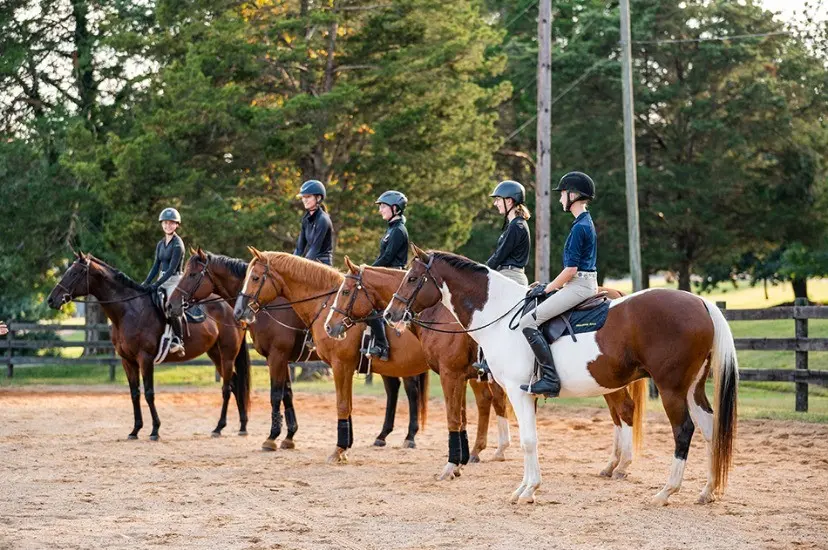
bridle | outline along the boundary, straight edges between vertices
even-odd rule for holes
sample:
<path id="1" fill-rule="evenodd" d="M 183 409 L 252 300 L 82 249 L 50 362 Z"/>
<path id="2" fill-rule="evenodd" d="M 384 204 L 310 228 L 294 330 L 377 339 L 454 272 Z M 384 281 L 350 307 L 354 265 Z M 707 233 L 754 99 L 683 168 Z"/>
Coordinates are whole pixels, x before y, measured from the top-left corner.
<path id="1" fill-rule="evenodd" d="M 87 278 L 87 290 L 88 288 L 89 264 L 87 263 L 89 260 L 84 261 L 79 259 L 75 262 L 82 267 L 83 271 L 76 271 L 68 282 L 64 285 L 62 280 L 57 283 L 56 287 L 63 291 L 61 298 L 61 306 L 72 301 L 73 299 L 72 293 L 76 282 L 82 274 L 85 274 Z"/>
<path id="2" fill-rule="evenodd" d="M 374 313 L 377 309 L 362 281 L 362 270 L 357 274 L 350 273 L 345 275 L 345 279 L 351 279 L 356 281 L 355 288 L 351 292 L 347 306 L 344 310 L 337 307 L 338 299 L 331 308 L 331 310 L 343 316 L 342 323 L 345 327 L 346 331 L 357 323 L 369 321 L 375 319 L 380 318 L 381 314 Z M 359 318 L 353 318 L 352 315 L 354 305 L 361 291 L 364 291 L 366 297 L 371 305 L 372 311 L 369 315 Z"/>
<path id="3" fill-rule="evenodd" d="M 418 257 L 413 260 L 424 265 L 426 273 L 419 278 L 417 285 L 410 297 L 407 299 L 396 292 L 393 294 L 392 301 L 397 300 L 401 302 L 405 305 L 402 321 L 408 322 L 414 319 L 416 315 L 410 310 L 413 303 L 425 284 L 430 279 L 439 293 L 442 295 L 441 287 L 443 283 L 438 283 L 437 277 L 430 271 L 435 257 L 432 255 L 427 263 L 422 262 Z"/>
<path id="4" fill-rule="evenodd" d="M 246 306 L 255 316 L 263 307 L 259 301 L 259 297 L 268 279 L 269 269 L 269 264 L 264 263 L 264 271 L 262 275 L 262 279 L 256 292 L 252 295 L 241 292 L 238 295 L 245 298 L 249 301 Z"/>
<path id="5" fill-rule="evenodd" d="M 183 290 L 180 285 L 177 288 L 182 296 L 182 308 L 185 310 L 199 302 L 198 300 L 193 300 L 193 296 L 199 289 L 205 277 L 212 283 L 213 287 L 223 298 L 231 295 L 212 275 L 209 269 L 209 259 L 203 260 L 204 264 L 202 270 L 198 272 L 196 281 L 191 291 Z"/>

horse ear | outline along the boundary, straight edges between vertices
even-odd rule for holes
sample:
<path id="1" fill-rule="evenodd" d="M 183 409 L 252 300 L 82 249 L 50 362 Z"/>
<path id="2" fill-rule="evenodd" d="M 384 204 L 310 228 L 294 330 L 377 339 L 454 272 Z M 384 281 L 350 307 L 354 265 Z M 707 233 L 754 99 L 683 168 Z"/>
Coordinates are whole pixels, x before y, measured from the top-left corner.
<path id="1" fill-rule="evenodd" d="M 345 264 L 352 274 L 359 274 L 359 267 L 352 262 L 349 257 L 346 254 L 345 259 Z"/>
<path id="2" fill-rule="evenodd" d="M 199 259 L 205 260 L 207 259 L 206 254 L 202 248 L 202 247 L 199 246 L 195 253 L 201 258 Z"/>
<path id="3" fill-rule="evenodd" d="M 248 246 L 248 249 L 251 253 L 256 259 L 263 260 L 263 258 L 262 253 L 255 248 L 256 247 Z"/>
<path id="4" fill-rule="evenodd" d="M 191 247 L 190 248 L 190 253 L 191 255 L 195 255 L 197 254 L 197 250 L 195 248 Z"/>
<path id="5" fill-rule="evenodd" d="M 412 250 L 415 256 L 421 261 L 427 263 L 429 259 L 427 253 L 412 243 Z"/>

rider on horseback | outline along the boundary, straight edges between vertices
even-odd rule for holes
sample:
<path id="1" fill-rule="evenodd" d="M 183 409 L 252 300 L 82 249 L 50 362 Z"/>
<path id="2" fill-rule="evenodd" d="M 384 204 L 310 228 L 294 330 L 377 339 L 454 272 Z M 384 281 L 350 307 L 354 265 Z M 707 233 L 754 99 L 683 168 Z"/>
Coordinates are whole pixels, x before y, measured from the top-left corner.
<path id="1" fill-rule="evenodd" d="M 379 212 L 388 225 L 386 232 L 380 242 L 380 252 L 372 266 L 404 269 L 408 261 L 409 236 L 405 225 L 406 219 L 403 213 L 408 201 L 406 196 L 400 192 L 391 190 L 382 193 L 375 203 L 379 205 Z M 366 322 L 371 327 L 374 338 L 374 346 L 370 347 L 366 352 L 386 362 L 389 356 L 389 349 L 387 337 L 385 331 L 385 324 L 380 315 Z"/>
<path id="2" fill-rule="evenodd" d="M 333 233 L 332 223 L 323 202 L 326 197 L 326 188 L 319 180 L 308 180 L 303 183 L 297 196 L 301 199 L 306 212 L 302 219 L 300 232 L 294 254 L 312 260 L 328 265 L 332 265 Z"/>
<path id="3" fill-rule="evenodd" d="M 541 394 L 547 397 L 557 397 L 560 391 L 560 379 L 554 365 L 551 349 L 539 328 L 545 322 L 569 310 L 598 292 L 596 260 L 597 254 L 597 236 L 591 216 L 586 207 L 595 196 L 595 184 L 589 176 L 580 172 L 571 172 L 563 176 L 555 190 L 560 192 L 560 203 L 565 211 L 571 212 L 575 218 L 564 247 L 563 260 L 564 270 L 547 286 L 539 285 L 530 292 L 530 297 L 538 297 L 556 291 L 533 310 L 523 316 L 519 325 L 535 355 L 542 370 L 542 377 L 533 384 L 520 386 L 523 390 L 533 394 Z"/>
<path id="4" fill-rule="evenodd" d="M 185 248 L 183 241 L 176 231 L 181 223 L 181 216 L 175 208 L 165 208 L 159 216 L 165 236 L 156 246 L 155 261 L 143 285 L 149 285 L 153 292 L 157 292 L 159 288 L 164 290 L 165 300 L 168 300 L 179 281 L 183 271 Z M 170 347 L 170 352 L 181 355 L 185 353 L 183 342 L 182 317 L 171 315 L 165 306 L 165 312 L 174 334 Z M 152 283 L 152 281 L 158 276 L 158 280 Z"/>

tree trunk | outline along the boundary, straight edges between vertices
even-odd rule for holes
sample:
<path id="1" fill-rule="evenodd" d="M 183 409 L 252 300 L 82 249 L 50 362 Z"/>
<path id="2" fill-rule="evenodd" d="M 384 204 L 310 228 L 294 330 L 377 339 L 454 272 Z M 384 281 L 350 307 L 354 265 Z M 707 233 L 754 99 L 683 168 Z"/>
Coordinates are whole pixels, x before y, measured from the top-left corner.
<path id="1" fill-rule="evenodd" d="M 804 298 L 808 300 L 807 282 L 807 278 L 791 278 L 791 282 L 794 292 L 795 298 Z"/>
<path id="2" fill-rule="evenodd" d="M 642 275 L 642 290 L 650 288 L 650 273 L 645 270 L 643 270 Z"/>
<path id="3" fill-rule="evenodd" d="M 691 292 L 691 283 L 690 274 L 691 272 L 690 267 L 690 262 L 685 261 L 681 263 L 680 267 L 679 276 L 679 284 L 678 289 L 686 291 Z"/>
<path id="4" fill-rule="evenodd" d="M 85 324 L 87 328 L 85 332 L 85 342 L 101 341 L 109 339 L 109 331 L 101 331 L 91 327 L 98 324 L 107 324 L 107 319 L 102 307 L 98 303 L 94 297 L 88 296 L 85 305 Z M 110 354 L 109 350 L 99 347 L 88 346 L 84 349 L 83 356 L 96 356 Z"/>

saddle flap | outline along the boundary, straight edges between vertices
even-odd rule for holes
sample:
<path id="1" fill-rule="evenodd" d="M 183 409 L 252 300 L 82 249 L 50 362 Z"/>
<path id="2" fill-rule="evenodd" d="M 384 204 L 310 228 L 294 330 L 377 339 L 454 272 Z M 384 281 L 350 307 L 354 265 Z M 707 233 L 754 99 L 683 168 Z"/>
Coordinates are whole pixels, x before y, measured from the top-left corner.
<path id="1" fill-rule="evenodd" d="M 608 291 L 601 291 L 595 295 L 585 300 L 573 308 L 573 311 L 581 311 L 593 309 L 602 305 L 609 300 L 607 297 Z"/>
<path id="2" fill-rule="evenodd" d="M 186 318 L 188 323 L 195 324 L 203 323 L 207 317 L 205 310 L 204 305 L 199 304 L 192 306 L 185 311 Z"/>
<path id="3" fill-rule="evenodd" d="M 569 334 L 573 335 L 573 340 L 575 340 L 574 334 L 577 334 L 596 331 L 603 327 L 608 315 L 610 302 L 606 297 L 601 297 L 601 302 L 589 309 L 569 311 L 546 322 L 540 328 L 548 343 L 552 344 L 556 340 L 562 336 Z"/>

